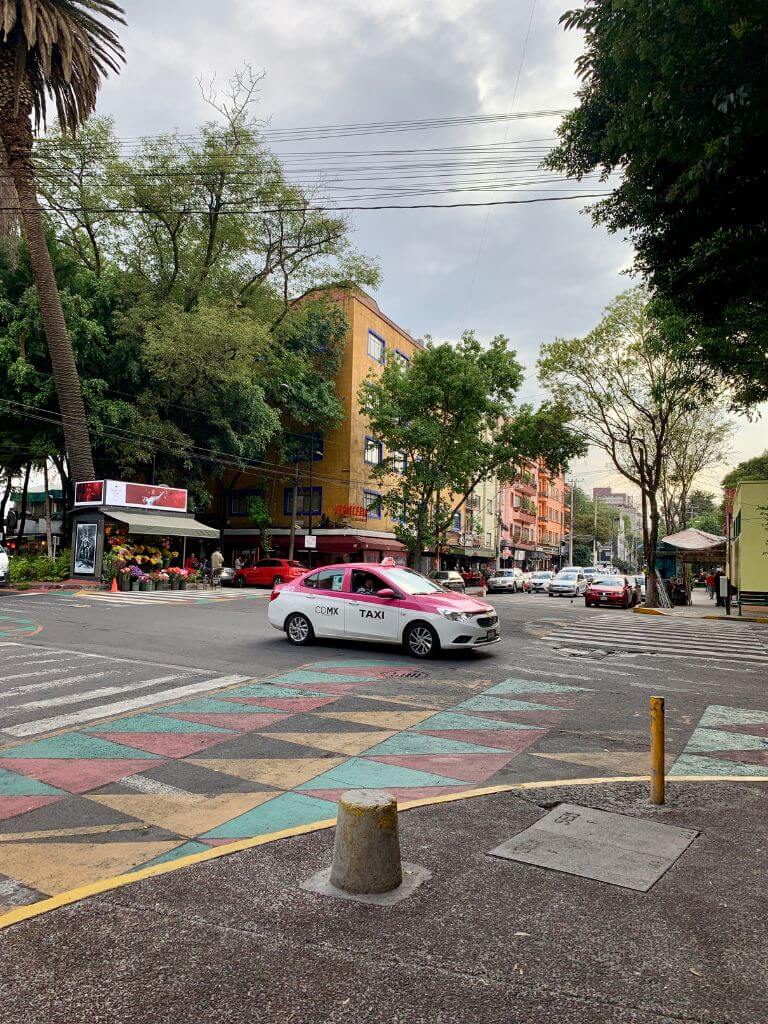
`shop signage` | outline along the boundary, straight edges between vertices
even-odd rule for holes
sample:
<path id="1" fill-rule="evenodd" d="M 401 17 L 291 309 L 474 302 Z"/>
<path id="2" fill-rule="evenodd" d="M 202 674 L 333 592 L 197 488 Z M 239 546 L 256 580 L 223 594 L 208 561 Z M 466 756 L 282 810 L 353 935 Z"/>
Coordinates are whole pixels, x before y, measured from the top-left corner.
<path id="1" fill-rule="evenodd" d="M 317 537 L 314 535 L 306 535 L 304 538 L 304 549 L 317 549 Z"/>
<path id="2" fill-rule="evenodd" d="M 130 508 L 142 508 L 181 512 L 187 512 L 188 492 L 184 489 L 165 486 L 109 480 L 77 482 L 75 486 L 75 507 L 83 507 L 103 505 Z"/>
<path id="3" fill-rule="evenodd" d="M 368 513 L 364 506 L 350 505 L 337 505 L 334 509 L 334 516 L 338 518 L 354 519 L 359 520 L 367 520 Z"/>

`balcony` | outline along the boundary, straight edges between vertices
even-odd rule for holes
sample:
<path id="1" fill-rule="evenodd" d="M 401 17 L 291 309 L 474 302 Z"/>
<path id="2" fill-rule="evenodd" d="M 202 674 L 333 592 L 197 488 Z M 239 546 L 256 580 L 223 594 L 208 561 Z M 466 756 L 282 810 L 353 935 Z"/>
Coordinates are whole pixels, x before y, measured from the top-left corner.
<path id="1" fill-rule="evenodd" d="M 512 489 L 516 492 L 525 495 L 534 496 L 537 492 L 537 482 L 532 478 L 528 479 L 518 478 L 512 482 Z"/>
<path id="2" fill-rule="evenodd" d="M 536 521 L 536 511 L 532 508 L 521 507 L 513 508 L 512 515 L 513 522 L 519 521 L 530 524 Z"/>

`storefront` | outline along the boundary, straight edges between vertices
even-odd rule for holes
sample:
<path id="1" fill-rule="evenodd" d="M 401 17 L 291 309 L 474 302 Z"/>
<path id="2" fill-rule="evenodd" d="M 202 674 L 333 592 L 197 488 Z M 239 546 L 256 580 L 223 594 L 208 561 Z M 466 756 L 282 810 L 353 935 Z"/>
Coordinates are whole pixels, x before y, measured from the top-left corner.
<path id="1" fill-rule="evenodd" d="M 310 536 L 306 530 L 296 530 L 294 545 L 294 558 L 310 567 L 355 561 L 376 563 L 389 556 L 404 565 L 407 559 L 407 549 L 393 534 L 380 531 L 333 529 L 315 529 Z M 225 529 L 222 533 L 223 549 L 226 561 L 232 565 L 234 558 L 246 556 L 256 558 L 266 555 L 260 529 Z M 269 535 L 268 555 L 287 558 L 290 550 L 290 529 L 272 529 Z"/>
<path id="2" fill-rule="evenodd" d="M 219 531 L 195 520 L 187 511 L 187 492 L 182 489 L 114 481 L 90 481 L 76 484 L 75 503 L 72 518 L 72 546 L 71 577 L 79 579 L 101 580 L 106 564 L 112 570 L 117 563 L 126 566 L 131 564 L 142 570 L 142 575 L 150 576 L 168 569 L 183 567 L 188 544 L 214 546 L 220 535 Z"/>
<path id="3" fill-rule="evenodd" d="M 560 547 L 556 545 L 540 544 L 538 548 L 532 553 L 532 563 L 531 567 L 540 570 L 547 570 L 556 571 L 561 567 L 562 561 L 561 551 Z"/>

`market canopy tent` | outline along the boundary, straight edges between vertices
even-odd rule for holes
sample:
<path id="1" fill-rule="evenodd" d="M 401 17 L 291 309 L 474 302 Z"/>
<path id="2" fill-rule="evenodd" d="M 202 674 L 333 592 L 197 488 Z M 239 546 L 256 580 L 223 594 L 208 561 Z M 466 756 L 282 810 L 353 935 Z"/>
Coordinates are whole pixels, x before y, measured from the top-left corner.
<path id="1" fill-rule="evenodd" d="M 110 510 L 107 514 L 109 518 L 127 525 L 132 532 L 139 534 L 157 536 L 175 536 L 188 538 L 211 539 L 220 539 L 220 530 L 205 525 L 191 518 L 168 515 L 149 515 L 124 511 L 116 512 Z"/>
<path id="2" fill-rule="evenodd" d="M 726 556 L 726 545 L 724 537 L 715 535 L 695 528 L 689 528 L 677 533 L 668 535 L 661 540 L 660 549 L 661 553 L 666 548 L 674 549 L 678 561 L 682 563 L 713 564 L 723 564 Z"/>

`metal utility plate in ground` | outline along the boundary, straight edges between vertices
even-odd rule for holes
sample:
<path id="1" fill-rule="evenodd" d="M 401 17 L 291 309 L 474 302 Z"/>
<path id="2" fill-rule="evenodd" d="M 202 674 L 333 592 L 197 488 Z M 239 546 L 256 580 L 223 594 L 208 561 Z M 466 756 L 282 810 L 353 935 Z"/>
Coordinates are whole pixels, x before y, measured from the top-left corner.
<path id="1" fill-rule="evenodd" d="M 301 888 L 306 891 L 351 901 L 369 904 L 386 906 L 393 905 L 410 896 L 422 883 L 431 879 L 432 875 L 430 871 L 417 865 L 403 862 L 402 867 L 403 881 L 397 888 L 389 892 L 370 894 L 357 894 L 344 891 L 331 884 L 330 880 L 331 868 L 325 869 L 301 884 Z"/>
<path id="2" fill-rule="evenodd" d="M 697 831 L 571 804 L 561 804 L 534 825 L 492 850 L 489 855 L 584 877 L 643 892 L 648 891 L 676 861 L 698 835 Z"/>

